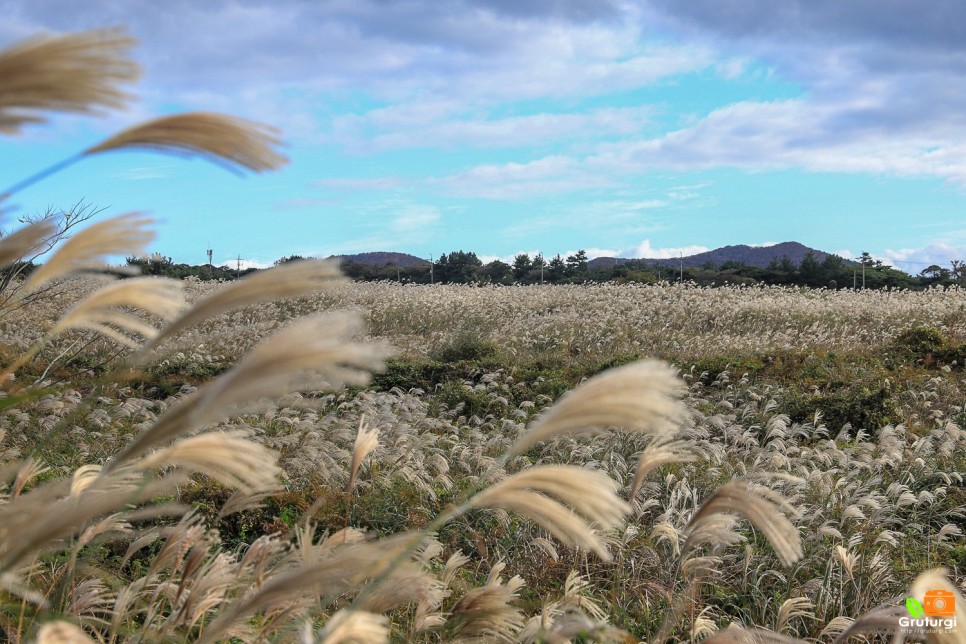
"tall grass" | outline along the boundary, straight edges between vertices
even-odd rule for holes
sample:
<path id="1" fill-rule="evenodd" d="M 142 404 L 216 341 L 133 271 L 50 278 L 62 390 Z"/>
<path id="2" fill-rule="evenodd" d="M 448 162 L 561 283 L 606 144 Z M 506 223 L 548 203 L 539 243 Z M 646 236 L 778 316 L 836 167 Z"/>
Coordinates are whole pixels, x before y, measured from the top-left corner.
<path id="1" fill-rule="evenodd" d="M 686 386 L 663 362 L 644 360 L 591 377 L 554 404 L 543 398 L 512 403 L 515 393 L 531 391 L 505 372 L 486 373 L 466 389 L 499 413 L 465 415 L 421 390 L 361 391 L 389 354 L 389 346 L 366 339 L 361 311 L 318 311 L 318 301 L 344 301 L 350 291 L 328 262 L 310 262 L 273 270 L 214 290 L 182 309 L 182 283 L 153 279 L 82 281 L 72 276 L 101 266 L 107 254 L 136 254 L 150 238 L 149 221 L 125 215 L 89 227 L 62 245 L 17 291 L 23 298 L 55 279 L 78 288 L 75 299 L 11 309 L 11 330 L 36 326 L 8 356 L 0 408 L 0 630 L 9 641 L 389 641 L 627 641 L 641 635 L 656 641 L 714 638 L 718 641 L 794 641 L 798 634 L 824 640 L 868 631 L 903 631 L 883 596 L 914 581 L 894 571 L 890 549 L 910 535 L 928 537 L 926 552 L 908 563 L 932 567 L 961 535 L 959 509 L 944 501 L 961 481 L 962 431 L 942 414 L 919 436 L 899 426 L 833 439 L 821 425 L 796 425 L 774 411 L 769 392 L 723 374 L 711 385 Z M 122 56 L 129 41 L 114 31 L 37 40 L 0 53 L 0 114 L 14 132 L 44 111 L 116 105 L 131 64 Z M 204 156 L 258 172 L 281 163 L 270 130 L 235 118 L 194 114 L 138 125 L 81 155 L 139 146 Z M 226 322 L 252 331 L 215 378 L 199 378 L 173 395 L 138 398 L 150 370 L 215 359 L 198 339 Z M 0 258 L 8 264 L 28 255 L 48 232 L 41 221 L 0 241 Z M 83 88 L 27 92 L 16 82 L 25 69 L 70 83 L 59 71 L 76 63 Z M 247 523 L 224 535 L 213 528 L 265 515 L 271 506 L 286 511 L 247 535 Z M 941 572 L 929 571 L 912 585 L 912 594 L 938 587 L 958 593 Z M 502 303 L 495 297 L 479 306 L 483 318 Z M 928 639 L 962 642 L 957 631 Z"/>

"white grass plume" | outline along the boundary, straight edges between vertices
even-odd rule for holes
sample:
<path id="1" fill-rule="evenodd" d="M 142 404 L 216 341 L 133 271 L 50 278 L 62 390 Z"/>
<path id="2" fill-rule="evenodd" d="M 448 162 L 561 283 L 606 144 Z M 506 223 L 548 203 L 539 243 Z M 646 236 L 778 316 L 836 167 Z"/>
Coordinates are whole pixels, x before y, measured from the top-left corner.
<path id="1" fill-rule="evenodd" d="M 603 530 L 615 528 L 630 511 L 630 506 L 617 496 L 615 482 L 602 472 L 566 465 L 546 465 L 526 469 L 490 486 L 472 498 L 468 503 L 469 507 L 498 507 L 511 510 L 534 521 L 566 544 L 588 548 L 605 560 L 610 558 L 605 544 L 594 531 L 592 524 Z"/>
<path id="2" fill-rule="evenodd" d="M 112 255 L 137 255 L 143 253 L 144 249 L 154 238 L 154 232 L 148 229 L 153 220 L 138 213 L 129 213 L 94 224 L 82 230 L 67 240 L 48 261 L 32 273 L 24 286 L 23 292 L 29 292 L 49 281 L 75 271 L 104 268 L 104 257 Z"/>
<path id="3" fill-rule="evenodd" d="M 941 590 L 952 594 L 955 604 L 955 616 L 957 627 L 949 630 L 943 629 L 930 629 L 936 631 L 927 634 L 926 641 L 930 644 L 961 644 L 966 641 L 966 601 L 958 588 L 948 578 L 948 571 L 944 569 L 933 569 L 922 573 L 915 579 L 910 590 L 910 596 L 918 599 L 925 597 L 926 593 L 930 591 Z"/>
<path id="4" fill-rule="evenodd" d="M 303 639 L 303 643 L 332 644 L 377 644 L 389 642 L 390 631 L 387 617 L 364 611 L 352 610 L 340 610 L 333 615 L 318 634 L 318 638 Z"/>
<path id="5" fill-rule="evenodd" d="M 592 378 L 564 396 L 529 429 L 509 450 L 510 455 L 519 453 L 538 443 L 560 435 L 588 433 L 611 427 L 619 427 L 659 435 L 669 435 L 675 433 L 686 412 L 678 399 L 683 394 L 684 386 L 671 367 L 658 361 L 646 360 L 610 370 Z"/>
<path id="6" fill-rule="evenodd" d="M 128 460 L 191 429 L 205 426 L 226 419 L 242 405 L 263 398 L 292 392 L 340 387 L 347 384 L 362 385 L 368 382 L 370 372 L 381 368 L 386 351 L 376 343 L 358 343 L 350 339 L 362 329 L 358 314 L 343 312 L 322 314 L 302 319 L 260 344 L 232 369 L 176 405 L 124 449 L 106 468 L 113 469 Z"/>
<path id="7" fill-rule="evenodd" d="M 276 129 L 259 123 L 221 114 L 206 112 L 193 112 L 162 117 L 136 125 L 121 132 L 84 151 L 85 155 L 125 149 L 144 149 L 187 156 L 199 156 L 222 164 L 234 169 L 244 168 L 256 172 L 276 169 L 287 163 L 287 159 L 274 149 L 281 143 Z"/>
<path id="8" fill-rule="evenodd" d="M 80 328 L 93 330 L 123 345 L 134 348 L 139 345 L 132 335 L 147 339 L 155 337 L 159 331 L 156 327 L 125 309 L 136 308 L 166 320 L 173 318 L 184 304 L 184 299 L 181 284 L 173 280 L 160 278 L 145 277 L 119 281 L 104 287 L 82 300 L 57 321 L 49 335 L 54 335 L 72 328 Z"/>
<path id="9" fill-rule="evenodd" d="M 197 302 L 164 329 L 145 349 L 154 347 L 188 328 L 230 310 L 274 300 L 310 295 L 330 285 L 345 281 L 338 268 L 338 263 L 333 261 L 306 260 L 297 262 L 291 262 L 269 270 L 257 272 L 230 284 Z"/>
<path id="10" fill-rule="evenodd" d="M 135 469 L 151 469 L 171 466 L 205 474 L 223 484 L 248 494 L 279 489 L 278 478 L 282 473 L 276 464 L 276 454 L 267 448 L 250 440 L 246 432 L 209 432 L 180 440 L 142 459 L 135 464 Z"/>
<path id="11" fill-rule="evenodd" d="M 348 482 L 346 486 L 346 491 L 350 492 L 354 489 L 359 469 L 364 458 L 371 452 L 379 446 L 379 429 L 366 424 L 364 414 L 360 421 L 353 449 Z"/>
<path id="12" fill-rule="evenodd" d="M 0 268 L 5 267 L 24 258 L 55 233 L 55 227 L 52 221 L 43 220 L 22 227 L 14 232 L 0 239 Z"/>
<path id="13" fill-rule="evenodd" d="M 136 81 L 140 74 L 138 65 L 129 58 L 129 51 L 136 42 L 120 29 L 103 29 L 57 36 L 39 36 L 18 43 L 0 52 L 0 133 L 17 134 L 25 124 L 43 122 L 42 112 L 58 112 L 90 113 L 99 108 L 122 108 L 132 96 L 121 89 L 122 85 Z"/>
<path id="14" fill-rule="evenodd" d="M 764 534 L 771 544 L 783 565 L 790 566 L 803 556 L 801 538 L 795 526 L 782 514 L 777 505 L 753 491 L 747 484 L 740 482 L 732 482 L 721 487 L 706 501 L 690 521 L 689 527 L 692 531 L 706 518 L 718 513 L 736 513 L 746 518 L 759 530 Z M 695 544 L 690 537 L 683 547 L 684 553 Z"/>

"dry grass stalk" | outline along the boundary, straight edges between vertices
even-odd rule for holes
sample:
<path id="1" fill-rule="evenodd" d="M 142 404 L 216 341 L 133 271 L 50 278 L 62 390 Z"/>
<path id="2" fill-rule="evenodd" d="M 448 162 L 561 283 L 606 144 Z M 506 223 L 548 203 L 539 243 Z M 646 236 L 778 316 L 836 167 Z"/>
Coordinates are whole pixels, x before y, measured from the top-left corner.
<path id="1" fill-rule="evenodd" d="M 306 260 L 288 263 L 270 270 L 258 272 L 230 284 L 197 302 L 169 325 L 145 349 L 151 348 L 193 326 L 230 310 L 279 299 L 311 295 L 325 287 L 345 280 L 338 269 L 338 262 Z"/>
<path id="2" fill-rule="evenodd" d="M 881 634 L 888 632 L 898 634 L 894 641 L 905 641 L 901 634 L 902 628 L 899 623 L 900 617 L 908 617 L 909 613 L 905 606 L 897 606 L 870 611 L 860 616 L 834 640 L 835 644 L 847 642 L 854 636 L 867 633 L 874 634 Z"/>
<path id="3" fill-rule="evenodd" d="M 590 549 L 606 560 L 610 558 L 605 544 L 594 531 L 592 524 L 605 531 L 618 526 L 631 507 L 617 496 L 615 481 L 602 472 L 566 465 L 547 465 L 527 469 L 487 488 L 468 501 L 468 507 L 500 507 L 514 511 L 534 521 L 565 543 Z"/>
<path id="4" fill-rule="evenodd" d="M 367 455 L 379 446 L 379 430 L 366 424 L 364 414 L 360 420 L 360 422 L 352 454 L 349 479 L 345 489 L 350 494 L 354 488 L 361 463 Z"/>
<path id="5" fill-rule="evenodd" d="M 491 569 L 486 585 L 469 590 L 454 606 L 447 624 L 453 634 L 453 639 L 458 641 L 485 642 L 501 641 L 506 642 L 514 641 L 525 624 L 522 612 L 511 604 L 517 597 L 518 592 L 524 585 L 523 579 L 515 575 L 504 584 L 500 574 L 505 566 L 504 562 L 499 562 Z"/>
<path id="6" fill-rule="evenodd" d="M 317 638 L 309 637 L 302 639 L 303 644 L 374 644 L 389 642 L 390 633 L 388 619 L 384 616 L 364 611 L 352 610 L 340 610 L 329 619 L 326 625 L 318 634 Z"/>
<path id="7" fill-rule="evenodd" d="M 671 367 L 658 361 L 648 360 L 609 370 L 591 379 L 567 394 L 557 403 L 511 447 L 509 454 L 517 454 L 540 442 L 565 434 L 581 434 L 612 427 L 618 427 L 665 436 L 676 433 L 678 424 L 685 416 L 686 410 L 677 399 L 683 394 L 684 387 Z"/>
<path id="8" fill-rule="evenodd" d="M 963 644 L 966 640 L 966 601 L 960 591 L 948 578 L 948 571 L 944 569 L 933 569 L 922 573 L 915 579 L 910 590 L 910 596 L 916 598 L 922 598 L 930 591 L 940 590 L 951 594 L 955 604 L 955 611 L 954 616 L 957 626 L 953 628 L 934 628 L 927 635 L 926 641 L 930 644 Z"/>
<path id="9" fill-rule="evenodd" d="M 39 630 L 37 636 L 37 644 L 94 644 L 95 640 L 88 635 L 85 631 L 75 624 L 61 620 L 45 623 Z"/>
<path id="10" fill-rule="evenodd" d="M 647 446 L 639 459 L 631 489 L 630 498 L 634 499 L 644 480 L 649 473 L 660 466 L 672 463 L 690 462 L 695 460 L 696 456 L 692 451 L 694 447 L 691 442 L 676 440 L 668 441 L 656 439 Z"/>
<path id="11" fill-rule="evenodd" d="M 735 513 L 745 517 L 767 537 L 783 565 L 790 566 L 804 556 L 800 536 L 794 525 L 783 515 L 775 504 L 752 491 L 746 483 L 732 482 L 721 487 L 705 502 L 689 523 L 689 529 L 693 530 L 706 518 L 718 513 Z M 694 544 L 690 536 L 682 549 L 686 553 Z"/>
<path id="12" fill-rule="evenodd" d="M 108 472 L 144 452 L 192 429 L 205 426 L 227 418 L 241 405 L 258 399 L 292 392 L 340 387 L 347 384 L 362 385 L 368 382 L 370 372 L 381 368 L 386 350 L 372 343 L 356 343 L 349 339 L 362 328 L 358 314 L 341 312 L 320 315 L 300 320 L 259 345 L 239 364 L 168 411 L 156 423 L 127 446 L 107 467 Z"/>
<path id="13" fill-rule="evenodd" d="M 142 253 L 144 249 L 154 238 L 154 233 L 148 227 L 153 223 L 151 219 L 139 213 L 129 213 L 91 225 L 67 240 L 49 260 L 31 274 L 23 289 L 24 293 L 30 292 L 49 281 L 76 271 L 104 268 L 104 257 L 114 255 L 136 255 Z"/>
<path id="14" fill-rule="evenodd" d="M 19 43 L 0 52 L 0 133 L 17 134 L 25 124 L 43 122 L 42 112 L 61 111 L 91 114 L 97 108 L 122 108 L 133 97 L 120 89 L 121 85 L 136 81 L 140 74 L 138 65 L 129 58 L 129 51 L 135 43 L 134 39 L 115 29 L 104 29 L 57 36 L 40 36 Z"/>
<path id="15" fill-rule="evenodd" d="M 129 128 L 84 151 L 85 155 L 125 149 L 142 149 L 193 156 L 199 156 L 234 169 L 246 168 L 255 172 L 260 172 L 277 169 L 286 163 L 288 159 L 274 149 L 281 144 L 277 130 L 265 125 L 239 118 L 215 113 L 193 112 L 158 118 Z"/>
<path id="16" fill-rule="evenodd" d="M 129 504 L 164 493 L 169 493 L 179 480 L 173 478 L 145 484 L 141 476 L 132 472 L 120 472 L 110 477 L 103 476 L 90 484 L 77 496 L 70 496 L 65 482 L 49 483 L 0 506 L 0 571 L 8 571 L 21 564 L 28 555 L 56 546 L 60 540 L 79 533 L 94 519 L 111 513 Z"/>
<path id="17" fill-rule="evenodd" d="M 4 267 L 21 260 L 32 251 L 36 249 L 55 232 L 55 226 L 53 222 L 45 220 L 25 226 L 10 234 L 0 239 L 0 268 Z"/>
<path id="18" fill-rule="evenodd" d="M 183 439 L 140 460 L 134 467 L 138 469 L 162 468 L 171 466 L 205 474 L 219 482 L 247 494 L 252 494 L 279 489 L 278 480 L 282 473 L 276 464 L 276 454 L 267 448 L 250 440 L 246 432 L 210 432 Z"/>
<path id="19" fill-rule="evenodd" d="M 121 308 L 135 308 L 157 316 L 164 320 L 169 320 L 180 310 L 184 303 L 183 291 L 180 283 L 173 280 L 146 277 L 119 281 L 100 289 L 80 302 L 64 315 L 51 330 L 49 335 L 55 335 L 71 328 L 82 328 L 95 331 L 123 345 L 136 348 L 139 343 L 130 335 L 135 335 L 148 339 L 156 337 L 158 329 L 134 314 Z"/>
<path id="20" fill-rule="evenodd" d="M 332 598 L 359 588 L 367 579 L 378 578 L 386 569 L 412 542 L 412 536 L 406 533 L 371 543 L 356 544 L 333 548 L 322 561 L 304 562 L 296 568 L 285 569 L 269 578 L 255 591 L 233 602 L 206 628 L 199 640 L 199 644 L 219 641 L 228 630 L 257 613 L 282 609 L 292 602 L 313 595 L 324 598 Z M 402 597 L 408 596 L 407 587 L 397 587 L 396 592 Z"/>
<path id="21" fill-rule="evenodd" d="M 704 644 L 806 644 L 805 641 L 760 628 L 746 629 L 738 624 L 732 623 L 727 628 L 704 640 Z"/>

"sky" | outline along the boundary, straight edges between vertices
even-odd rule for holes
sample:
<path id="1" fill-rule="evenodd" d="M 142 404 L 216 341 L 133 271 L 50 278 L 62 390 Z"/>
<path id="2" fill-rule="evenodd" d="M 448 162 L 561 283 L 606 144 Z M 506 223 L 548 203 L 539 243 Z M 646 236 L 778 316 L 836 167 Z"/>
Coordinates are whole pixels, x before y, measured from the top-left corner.
<path id="1" fill-rule="evenodd" d="M 726 245 L 794 241 L 851 258 L 865 251 L 911 273 L 966 256 L 966 4 L 958 0 L 758 0 L 728 1 L 488 0 L 479 2 L 338 0 L 228 0 L 140 2 L 53 0 L 0 0 L 0 48 L 41 32 L 58 33 L 121 25 L 140 41 L 134 54 L 145 71 L 129 109 L 92 118 L 61 116 L 0 141 L 1 178 L 9 185 L 142 119 L 184 111 L 221 111 L 279 127 L 291 163 L 273 174 L 238 176 L 204 161 L 128 151 L 89 158 L 15 195 L 4 226 L 14 228 L 17 216 L 87 202 L 111 214 L 145 210 L 157 220 L 158 237 L 151 250 L 185 263 L 204 263 L 211 247 L 216 262 L 261 267 L 287 255 L 319 256 L 370 251 L 399 251 L 427 258 L 455 250 L 473 251 L 486 260 L 540 252 L 549 257 L 585 249 L 590 256 L 676 257 Z"/>

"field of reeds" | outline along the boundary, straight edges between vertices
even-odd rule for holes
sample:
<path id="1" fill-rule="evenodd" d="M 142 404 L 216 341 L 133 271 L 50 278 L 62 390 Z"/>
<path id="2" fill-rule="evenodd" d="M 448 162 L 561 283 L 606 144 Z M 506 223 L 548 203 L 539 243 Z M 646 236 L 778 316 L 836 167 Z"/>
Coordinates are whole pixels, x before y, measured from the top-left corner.
<path id="1" fill-rule="evenodd" d="M 264 549 L 260 584 L 321 558 L 328 549 L 379 547 L 359 556 L 381 566 L 392 547 L 403 553 L 381 600 L 365 597 L 372 570 L 328 595 L 309 585 L 281 591 L 279 602 L 233 618 L 234 635 L 288 639 L 310 631 L 321 639 L 333 616 L 373 619 L 375 631 L 396 639 L 443 641 L 472 638 L 541 641 L 568 639 L 687 641 L 758 627 L 805 640 L 834 641 L 866 614 L 896 623 L 915 578 L 926 571 L 945 567 L 951 583 L 962 583 L 966 552 L 962 544 L 964 445 L 964 294 L 954 289 L 919 292 L 705 289 L 677 286 L 423 287 L 334 282 L 319 291 L 225 311 L 171 337 L 145 368 L 105 378 L 118 358 L 109 340 L 82 346 L 76 331 L 50 341 L 21 371 L 24 386 L 42 376 L 49 384 L 41 397 L 6 407 L 1 419 L 6 459 L 29 454 L 36 476 L 15 484 L 22 487 L 108 462 L 140 436 L 225 377 L 258 402 L 251 407 L 221 414 L 182 442 L 201 441 L 205 454 L 188 457 L 195 474 L 161 497 L 179 506 L 165 528 L 112 517 L 89 544 L 75 534 L 62 545 L 69 557 L 32 578 L 48 605 L 19 613 L 23 634 L 53 613 L 106 638 L 118 628 L 147 637 L 197 637 L 257 585 L 245 559 Z M 341 375 L 325 374 L 300 391 L 263 397 L 276 366 L 250 372 L 251 383 L 237 383 L 240 366 L 306 320 L 323 320 L 334 336 L 333 355 L 366 347 L 388 358 L 370 383 L 333 390 Z M 11 355 L 24 352 L 60 318 L 95 291 L 98 280 L 74 279 L 60 298 L 41 300 L 4 320 L 2 341 Z M 265 449 L 245 466 L 263 473 L 264 490 L 235 491 L 245 474 L 219 471 L 251 450 Z M 185 282 L 186 299 L 201 306 L 241 284 Z M 486 499 L 502 483 L 542 471 L 540 480 L 515 490 L 508 500 Z M 190 618 L 171 614 L 196 591 L 208 597 Z M 572 414 L 576 425 L 530 439 L 541 427 Z M 304 328 L 292 340 L 290 360 L 311 349 Z M 641 360 L 649 355 L 669 361 L 670 369 Z M 529 503 L 553 502 L 549 516 Z M 83 588 L 91 605 L 74 606 Z"/>
<path id="2" fill-rule="evenodd" d="M 134 213 L 75 228 L 55 214 L 29 220 L 0 238 L 0 514 L 0 638 L 16 642 L 290 641 L 319 642 L 429 641 L 624 642 L 964 641 L 966 634 L 964 517 L 966 297 L 956 289 L 915 293 L 620 285 L 495 288 L 348 283 L 330 262 L 294 262 L 226 284 L 118 275 L 106 258 L 143 253 L 152 238 L 150 220 Z M 45 111 L 81 111 L 124 103 L 117 86 L 137 71 L 124 59 L 131 42 L 118 31 L 36 39 L 0 53 L 0 132 L 14 133 Z M 222 115 L 195 112 L 135 125 L 69 160 L 136 147 L 205 157 L 254 172 L 282 164 L 270 129 Z M 919 620 L 927 593 L 943 592 L 956 610 L 948 617 Z M 39 269 L 27 270 L 24 260 L 48 250 Z"/>

